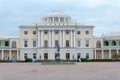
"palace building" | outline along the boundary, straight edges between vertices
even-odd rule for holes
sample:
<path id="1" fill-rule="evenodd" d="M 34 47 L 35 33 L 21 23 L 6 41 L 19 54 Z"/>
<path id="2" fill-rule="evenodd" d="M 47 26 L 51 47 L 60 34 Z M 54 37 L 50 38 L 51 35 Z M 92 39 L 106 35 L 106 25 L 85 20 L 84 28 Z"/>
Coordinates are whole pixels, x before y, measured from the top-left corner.
<path id="1" fill-rule="evenodd" d="M 41 18 L 41 20 L 32 25 L 23 25 L 19 26 L 20 31 L 20 35 L 19 37 L 11 36 L 1 36 L 0 39 L 0 60 L 24 60 L 27 58 L 31 58 L 34 60 L 46 60 L 44 61 L 51 60 L 55 60 L 56 58 L 57 48 L 58 44 L 60 48 L 60 59 L 63 60 L 69 61 L 72 60 L 80 60 L 80 58 L 95 59 L 112 59 L 112 56 L 115 54 L 120 54 L 120 33 L 112 33 L 104 35 L 103 35 L 100 37 L 94 37 L 93 35 L 93 31 L 94 27 L 95 26 L 82 24 L 73 20 L 70 16 L 65 14 L 65 13 L 58 11 L 54 11 Z"/>

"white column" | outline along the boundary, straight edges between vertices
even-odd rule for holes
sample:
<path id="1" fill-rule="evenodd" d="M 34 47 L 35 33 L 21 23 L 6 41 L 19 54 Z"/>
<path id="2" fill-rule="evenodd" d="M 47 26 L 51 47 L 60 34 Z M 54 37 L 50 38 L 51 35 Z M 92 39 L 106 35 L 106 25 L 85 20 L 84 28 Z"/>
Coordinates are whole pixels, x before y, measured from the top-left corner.
<path id="1" fill-rule="evenodd" d="M 62 40 L 61 29 L 60 32 L 60 47 L 62 47 Z"/>
<path id="2" fill-rule="evenodd" d="M 64 29 L 63 32 L 63 44 L 62 42 L 63 45 L 63 49 L 64 47 Z"/>
<path id="3" fill-rule="evenodd" d="M 111 50 L 109 50 L 109 59 L 111 59 Z"/>
<path id="4" fill-rule="evenodd" d="M 51 41 L 52 44 L 52 48 L 54 48 L 54 31 L 52 29 L 52 43 Z"/>
<path id="5" fill-rule="evenodd" d="M 11 50 L 9 50 L 9 60 L 11 60 Z"/>
<path id="6" fill-rule="evenodd" d="M 74 32 L 74 47 L 76 47 L 76 38 L 75 29 Z"/>
<path id="7" fill-rule="evenodd" d="M 96 58 L 96 49 L 95 51 L 95 60 Z"/>
<path id="8" fill-rule="evenodd" d="M 4 51 L 2 49 L 2 61 L 4 58 Z"/>
<path id="9" fill-rule="evenodd" d="M 72 44 L 72 29 L 71 32 L 71 47 L 73 47 Z"/>
<path id="10" fill-rule="evenodd" d="M 42 48 L 44 44 L 43 40 L 44 42 L 43 37 L 43 30 L 41 30 L 41 48 Z"/>
<path id="11" fill-rule="evenodd" d="M 102 49 L 102 59 L 104 59 L 104 54 Z"/>
<path id="12" fill-rule="evenodd" d="M 50 49 L 51 47 L 51 30 L 49 30 L 49 44 L 48 42 Z"/>
<path id="13" fill-rule="evenodd" d="M 118 53 L 118 48 L 117 50 L 117 55 Z"/>
<path id="14" fill-rule="evenodd" d="M 40 38 L 40 31 L 38 29 L 38 49 L 40 46 L 40 41 L 41 43 Z"/>
<path id="15" fill-rule="evenodd" d="M 19 60 L 19 53 L 17 49 L 17 60 Z"/>

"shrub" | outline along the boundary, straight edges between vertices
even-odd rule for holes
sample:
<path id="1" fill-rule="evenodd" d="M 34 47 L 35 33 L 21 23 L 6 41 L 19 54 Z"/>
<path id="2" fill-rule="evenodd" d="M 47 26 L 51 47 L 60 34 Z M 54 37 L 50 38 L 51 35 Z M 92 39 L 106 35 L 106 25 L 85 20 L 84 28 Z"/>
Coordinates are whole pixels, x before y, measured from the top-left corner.
<path id="1" fill-rule="evenodd" d="M 32 59 L 31 58 L 27 58 L 26 57 L 25 62 L 32 62 Z"/>
<path id="2" fill-rule="evenodd" d="M 81 58 L 81 62 L 87 62 L 90 61 L 86 58 Z"/>

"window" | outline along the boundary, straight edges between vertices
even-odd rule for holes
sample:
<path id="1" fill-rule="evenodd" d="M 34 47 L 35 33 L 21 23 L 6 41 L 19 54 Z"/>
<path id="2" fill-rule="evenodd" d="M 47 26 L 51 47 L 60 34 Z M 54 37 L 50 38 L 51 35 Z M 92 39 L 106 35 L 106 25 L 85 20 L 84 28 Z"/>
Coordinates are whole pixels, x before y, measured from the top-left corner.
<path id="1" fill-rule="evenodd" d="M 0 42 L 0 47 L 1 45 L 1 40 Z"/>
<path id="2" fill-rule="evenodd" d="M 16 48 L 16 41 L 12 41 L 12 48 Z"/>
<path id="3" fill-rule="evenodd" d="M 108 41 L 104 41 L 104 46 L 109 46 L 109 42 Z"/>
<path id="4" fill-rule="evenodd" d="M 81 57 L 81 53 L 77 53 L 77 59 L 78 61 Z"/>
<path id="5" fill-rule="evenodd" d="M 24 42 L 24 47 L 28 47 L 28 41 L 26 39 Z"/>
<path id="6" fill-rule="evenodd" d="M 36 31 L 33 31 L 33 35 L 36 35 Z"/>
<path id="7" fill-rule="evenodd" d="M 48 60 L 48 53 L 44 53 L 44 60 Z"/>
<path id="8" fill-rule="evenodd" d="M 86 59 L 89 59 L 89 53 L 86 53 Z"/>
<path id="9" fill-rule="evenodd" d="M 9 46 L 9 41 L 5 41 L 5 46 Z"/>
<path id="10" fill-rule="evenodd" d="M 52 22 L 53 20 L 53 18 L 51 17 L 49 17 L 49 21 Z"/>
<path id="11" fill-rule="evenodd" d="M 99 41 L 97 41 L 96 46 L 97 48 L 101 48 L 101 42 Z"/>
<path id="12" fill-rule="evenodd" d="M 28 58 L 28 54 L 26 53 L 24 53 L 24 59 L 27 59 Z"/>
<path id="13" fill-rule="evenodd" d="M 69 34 L 69 31 L 66 31 L 66 34 Z"/>
<path id="14" fill-rule="evenodd" d="M 80 45 L 80 40 L 77 41 L 77 46 L 80 47 L 81 43 Z"/>
<path id="15" fill-rule="evenodd" d="M 44 34 L 48 34 L 48 31 L 44 31 Z"/>
<path id="16" fill-rule="evenodd" d="M 66 53 L 66 60 L 69 61 L 70 59 L 70 53 Z"/>
<path id="17" fill-rule="evenodd" d="M 86 34 L 89 34 L 89 31 L 86 31 Z"/>
<path id="18" fill-rule="evenodd" d="M 62 17 L 60 17 L 60 22 L 64 22 L 64 18 Z"/>
<path id="19" fill-rule="evenodd" d="M 33 47 L 36 47 L 36 40 L 33 40 Z"/>
<path id="20" fill-rule="evenodd" d="M 86 40 L 86 47 L 89 47 L 89 40 Z"/>
<path id="21" fill-rule="evenodd" d="M 80 34 L 80 31 L 77 31 L 77 34 Z"/>
<path id="22" fill-rule="evenodd" d="M 58 45 L 58 40 L 55 40 L 55 47 L 59 46 Z"/>
<path id="23" fill-rule="evenodd" d="M 55 31 L 55 34 L 58 34 L 58 31 Z"/>
<path id="24" fill-rule="evenodd" d="M 58 17 L 54 17 L 54 22 L 58 22 Z"/>
<path id="25" fill-rule="evenodd" d="M 69 47 L 69 40 L 66 40 L 66 47 Z"/>
<path id="26" fill-rule="evenodd" d="M 44 47 L 47 48 L 48 46 L 48 41 L 46 39 L 44 42 Z"/>
<path id="27" fill-rule="evenodd" d="M 24 34 L 27 35 L 28 33 L 28 31 L 24 31 Z"/>
<path id="28" fill-rule="evenodd" d="M 116 41 L 113 40 L 112 42 L 112 46 L 116 46 Z"/>
<path id="29" fill-rule="evenodd" d="M 33 59 L 36 59 L 36 53 L 33 53 Z"/>

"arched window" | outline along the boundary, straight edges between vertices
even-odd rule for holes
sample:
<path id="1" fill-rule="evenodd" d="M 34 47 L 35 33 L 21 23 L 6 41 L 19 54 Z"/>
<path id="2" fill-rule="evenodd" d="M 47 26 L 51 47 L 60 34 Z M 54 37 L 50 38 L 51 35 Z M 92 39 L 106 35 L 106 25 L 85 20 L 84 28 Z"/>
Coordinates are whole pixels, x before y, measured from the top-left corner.
<path id="1" fill-rule="evenodd" d="M 116 43 L 114 39 L 112 42 L 112 46 L 116 46 Z"/>
<path id="2" fill-rule="evenodd" d="M 12 48 L 16 48 L 16 41 L 12 41 Z"/>
<path id="3" fill-rule="evenodd" d="M 108 41 L 104 41 L 104 46 L 109 46 L 109 42 Z"/>
<path id="4" fill-rule="evenodd" d="M 96 46 L 97 48 L 101 48 L 101 42 L 99 41 L 97 41 Z"/>

